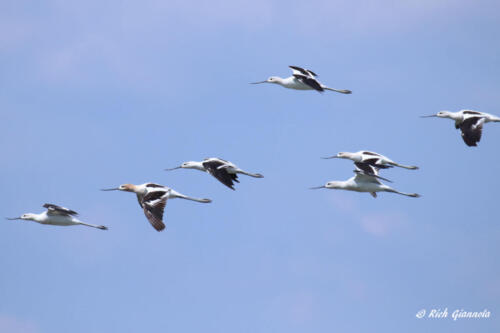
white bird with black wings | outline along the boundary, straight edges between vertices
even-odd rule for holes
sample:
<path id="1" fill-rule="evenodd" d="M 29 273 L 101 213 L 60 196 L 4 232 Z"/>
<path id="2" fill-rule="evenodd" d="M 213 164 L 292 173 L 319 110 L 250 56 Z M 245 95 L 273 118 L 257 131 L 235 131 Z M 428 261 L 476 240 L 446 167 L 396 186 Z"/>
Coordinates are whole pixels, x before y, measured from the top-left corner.
<path id="1" fill-rule="evenodd" d="M 358 168 L 369 174 L 372 173 L 373 168 L 380 169 L 385 169 L 390 168 L 394 166 L 407 169 L 414 170 L 419 168 L 416 166 L 410 166 L 397 163 L 385 156 L 374 152 L 366 151 L 360 151 L 356 152 L 340 152 L 336 155 L 328 157 L 324 157 L 323 159 L 330 159 L 335 158 L 348 159 L 353 161 L 357 168 Z"/>
<path id="2" fill-rule="evenodd" d="M 500 122 L 500 117 L 495 116 L 487 113 L 470 110 L 461 110 L 457 112 L 441 111 L 434 115 L 422 116 L 422 118 L 434 117 L 454 119 L 456 129 L 460 129 L 462 138 L 467 146 L 477 146 L 477 144 L 481 138 L 483 126 L 484 123 L 493 122 Z"/>
<path id="3" fill-rule="evenodd" d="M 128 184 L 123 184 L 116 188 L 102 189 L 102 191 L 116 191 L 114 190 L 136 193 L 139 204 L 143 210 L 145 215 L 150 223 L 157 231 L 161 231 L 165 229 L 165 225 L 163 221 L 164 210 L 168 199 L 172 199 L 179 198 L 204 203 L 210 203 L 211 199 L 201 199 L 187 196 L 176 191 L 166 186 L 153 183 L 145 183 L 140 185 Z"/>
<path id="4" fill-rule="evenodd" d="M 386 185 L 381 183 L 377 178 L 382 178 L 375 175 L 366 174 L 366 173 L 360 170 L 354 170 L 355 174 L 356 175 L 345 181 L 333 181 L 326 183 L 324 186 L 314 187 L 310 189 L 319 189 L 323 188 L 332 189 L 337 189 L 360 192 L 369 192 L 375 199 L 377 196 L 376 192 L 389 192 L 407 196 L 412 197 L 420 197 L 420 195 L 415 193 L 406 193 L 398 191 Z"/>
<path id="5" fill-rule="evenodd" d="M 243 174 L 251 177 L 258 178 L 263 178 L 263 175 L 257 173 L 253 173 L 247 172 L 241 169 L 234 164 L 228 161 L 218 158 L 212 157 L 214 158 L 207 158 L 200 162 L 196 161 L 190 161 L 182 163 L 180 166 L 174 168 L 166 169 L 164 170 L 169 171 L 182 168 L 189 169 L 195 169 L 201 171 L 207 172 L 210 174 L 222 183 L 233 190 L 234 190 L 234 182 L 240 183 L 239 182 L 237 174 Z"/>
<path id="6" fill-rule="evenodd" d="M 81 225 L 96 228 L 103 230 L 107 230 L 107 227 L 100 225 L 94 225 L 85 223 L 77 219 L 76 217 L 78 213 L 74 211 L 67 208 L 52 204 L 47 203 L 42 206 L 47 209 L 47 210 L 39 214 L 29 213 L 24 214 L 19 217 L 11 218 L 6 218 L 9 220 L 30 220 L 45 225 L 66 226 Z"/>
<path id="7" fill-rule="evenodd" d="M 280 85 L 286 88 L 300 90 L 315 90 L 319 92 L 324 92 L 324 90 L 328 90 L 345 94 L 349 94 L 353 93 L 349 90 L 341 89 L 336 89 L 328 87 L 319 82 L 316 77 L 319 76 L 312 71 L 296 66 L 289 66 L 292 70 L 292 76 L 285 78 L 274 76 L 269 77 L 266 81 L 253 82 L 252 84 L 271 83 Z"/>

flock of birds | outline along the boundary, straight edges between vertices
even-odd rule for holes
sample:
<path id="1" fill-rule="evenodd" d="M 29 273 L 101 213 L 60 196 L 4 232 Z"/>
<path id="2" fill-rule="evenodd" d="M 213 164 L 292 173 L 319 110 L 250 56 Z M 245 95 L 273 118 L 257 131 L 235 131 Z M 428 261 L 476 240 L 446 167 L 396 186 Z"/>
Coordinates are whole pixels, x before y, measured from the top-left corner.
<path id="1" fill-rule="evenodd" d="M 395 167 L 416 170 L 418 166 L 408 166 L 397 163 L 383 155 L 368 151 L 359 151 L 357 152 L 341 152 L 336 155 L 323 158 L 327 159 L 338 158 L 353 160 L 355 167 L 354 176 L 345 181 L 331 181 L 322 186 L 315 187 L 311 189 L 339 189 L 360 192 L 369 192 L 375 199 L 378 192 L 389 192 L 412 197 L 420 197 L 418 193 L 404 193 L 384 184 L 379 180 L 391 181 L 378 175 L 380 170 Z M 136 194 L 138 202 L 150 224 L 158 231 L 165 230 L 163 219 L 164 210 L 168 200 L 178 198 L 204 203 L 210 203 L 211 199 L 191 197 L 180 193 L 169 187 L 153 183 L 146 183 L 141 185 L 125 184 L 115 188 L 102 189 L 102 191 L 118 191 L 131 192 Z M 457 112 L 441 111 L 436 114 L 422 117 L 431 117 L 448 118 L 454 120 L 456 129 L 460 129 L 462 138 L 467 146 L 475 146 L 480 141 L 484 124 L 490 122 L 500 122 L 500 117 L 485 113 L 472 110 L 462 110 Z M 238 176 L 240 174 L 256 178 L 263 178 L 262 174 L 246 172 L 231 162 L 218 158 L 208 158 L 201 161 L 188 161 L 166 171 L 178 169 L 194 169 L 208 173 L 230 189 L 235 190 L 234 183 L 239 183 Z M 77 218 L 77 212 L 67 208 L 52 204 L 44 204 L 45 211 L 39 214 L 27 213 L 15 218 L 6 218 L 10 220 L 27 220 L 47 225 L 65 226 L 80 225 L 106 230 L 107 226 L 89 224 L 81 221 Z M 293 72 L 291 77 L 283 78 L 273 76 L 264 81 L 256 82 L 251 84 L 271 83 L 280 85 L 286 88 L 298 90 L 315 90 L 321 93 L 327 90 L 345 94 L 351 94 L 351 90 L 329 88 L 317 80 L 317 74 L 310 70 L 295 66 L 289 66 Z"/>

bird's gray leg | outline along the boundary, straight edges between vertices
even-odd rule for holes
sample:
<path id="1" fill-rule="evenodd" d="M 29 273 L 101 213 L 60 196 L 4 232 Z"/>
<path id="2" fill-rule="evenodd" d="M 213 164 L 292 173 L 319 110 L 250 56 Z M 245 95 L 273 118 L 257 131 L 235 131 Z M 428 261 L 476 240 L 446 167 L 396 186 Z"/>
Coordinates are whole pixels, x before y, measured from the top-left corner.
<path id="1" fill-rule="evenodd" d="M 262 178 L 265 177 L 261 174 L 257 173 L 250 173 L 240 169 L 236 169 L 235 172 L 236 173 L 244 174 L 245 175 L 256 178 Z"/>
<path id="2" fill-rule="evenodd" d="M 191 197 L 185 195 L 180 193 L 173 190 L 170 190 L 169 194 L 169 198 L 180 198 L 193 201 L 204 203 L 208 203 L 211 202 L 211 199 L 203 199 Z"/>
<path id="3" fill-rule="evenodd" d="M 394 193 L 411 197 L 420 197 L 420 195 L 416 193 L 406 193 L 398 191 L 389 187 L 388 187 L 384 190 L 387 192 L 389 192 Z"/>

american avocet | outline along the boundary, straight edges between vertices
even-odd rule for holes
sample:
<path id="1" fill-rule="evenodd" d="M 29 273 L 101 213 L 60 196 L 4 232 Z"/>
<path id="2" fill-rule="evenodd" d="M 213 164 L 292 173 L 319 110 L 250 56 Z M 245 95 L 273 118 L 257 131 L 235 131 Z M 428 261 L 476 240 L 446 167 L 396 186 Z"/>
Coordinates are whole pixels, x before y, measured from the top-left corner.
<path id="1" fill-rule="evenodd" d="M 420 195 L 415 193 L 404 193 L 396 190 L 386 185 L 381 183 L 377 178 L 381 178 L 376 176 L 367 174 L 359 170 L 354 170 L 355 174 L 356 175 L 345 181 L 333 181 L 326 183 L 324 186 L 314 187 L 310 189 L 318 189 L 322 188 L 333 189 L 337 189 L 361 192 L 369 192 L 375 199 L 377 196 L 376 192 L 388 192 L 395 193 L 411 197 L 420 197 Z"/>
<path id="2" fill-rule="evenodd" d="M 144 213 L 151 225 L 158 231 L 165 229 L 165 225 L 163 222 L 163 214 L 167 199 L 179 198 L 204 203 L 210 203 L 211 199 L 202 199 L 190 197 L 180 193 L 168 187 L 153 183 L 145 183 L 140 185 L 124 184 L 116 188 L 102 189 L 102 191 L 116 191 L 114 190 L 136 193 L 139 204 L 144 211 Z"/>
<path id="3" fill-rule="evenodd" d="M 414 170 L 419 168 L 416 166 L 410 166 L 404 165 L 397 163 L 383 155 L 374 152 L 366 151 L 360 151 L 356 152 L 340 152 L 336 155 L 324 158 L 324 159 L 339 158 L 345 159 L 349 159 L 353 161 L 357 167 L 365 171 L 365 172 L 369 172 L 367 165 L 375 167 L 379 169 L 384 169 L 389 168 L 393 166 Z"/>
<path id="4" fill-rule="evenodd" d="M 337 92 L 345 94 L 349 94 L 353 93 L 349 90 L 344 90 L 334 89 L 326 86 L 319 82 L 316 78 L 318 75 L 310 70 L 295 66 L 289 66 L 293 72 L 292 77 L 284 78 L 273 76 L 264 81 L 254 82 L 251 84 L 271 83 L 280 85 L 286 88 L 300 90 L 315 90 L 319 92 L 323 92 L 324 90 L 328 90 Z"/>
<path id="5" fill-rule="evenodd" d="M 107 230 L 107 227 L 100 225 L 94 225 L 85 223 L 79 220 L 75 217 L 79 214 L 74 211 L 67 208 L 47 203 L 42 206 L 47 209 L 47 210 L 39 214 L 29 213 L 23 214 L 22 216 L 14 218 L 6 218 L 12 220 L 30 220 L 42 224 L 47 225 L 66 226 L 81 225 L 96 228 L 103 230 Z"/>
<path id="6" fill-rule="evenodd" d="M 250 173 L 243 170 L 238 167 L 234 164 L 228 161 L 218 158 L 207 158 L 200 162 L 194 161 L 183 162 L 180 166 L 174 168 L 166 169 L 164 170 L 169 171 L 182 168 L 189 169 L 194 169 L 207 172 L 209 173 L 222 183 L 228 187 L 234 190 L 234 185 L 233 181 L 239 183 L 238 179 L 237 174 L 242 174 L 256 178 L 263 178 L 263 175 L 256 173 Z"/>
<path id="7" fill-rule="evenodd" d="M 477 142 L 480 141 L 482 132 L 483 124 L 490 122 L 500 122 L 500 118 L 496 116 L 487 113 L 470 110 L 461 110 L 457 112 L 441 111 L 434 115 L 422 116 L 422 118 L 434 117 L 447 118 L 454 120 L 456 129 L 460 129 L 462 138 L 467 146 L 477 146 Z"/>

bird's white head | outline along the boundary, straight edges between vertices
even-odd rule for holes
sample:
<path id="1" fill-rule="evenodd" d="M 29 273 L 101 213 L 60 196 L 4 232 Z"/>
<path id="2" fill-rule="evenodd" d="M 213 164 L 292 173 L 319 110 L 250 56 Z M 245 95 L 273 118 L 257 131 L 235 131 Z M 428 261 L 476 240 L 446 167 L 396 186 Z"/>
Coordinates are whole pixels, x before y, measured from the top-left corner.
<path id="1" fill-rule="evenodd" d="M 270 77 L 265 81 L 268 83 L 278 83 L 282 80 L 281 79 L 280 77 L 272 76 Z"/>
<path id="2" fill-rule="evenodd" d="M 340 152 L 334 157 L 337 158 L 348 159 L 352 157 L 353 154 L 349 152 Z"/>
<path id="3" fill-rule="evenodd" d="M 316 187 L 312 187 L 311 189 L 320 189 L 324 188 L 329 189 L 341 189 L 342 187 L 342 182 L 338 181 L 329 181 L 331 182 L 327 182 L 325 185 Z"/>
<path id="4" fill-rule="evenodd" d="M 282 79 L 280 77 L 274 76 L 272 76 L 267 79 L 268 80 L 256 82 L 250 83 L 253 84 L 270 83 L 277 84 L 281 83 Z"/>
<path id="5" fill-rule="evenodd" d="M 340 152 L 335 155 L 328 157 L 321 157 L 324 159 L 331 159 L 335 158 L 350 159 L 352 157 L 353 153 L 347 152 Z"/>
<path id="6" fill-rule="evenodd" d="M 329 189 L 341 189 L 342 187 L 342 182 L 338 181 L 331 181 L 327 183 L 326 183 L 325 187 Z"/>
<path id="7" fill-rule="evenodd" d="M 449 118 L 453 119 L 454 117 L 454 113 L 447 111 L 439 111 L 437 114 L 425 116 L 421 116 L 421 118 L 437 117 L 442 118 Z"/>
<path id="8" fill-rule="evenodd" d="M 30 213 L 27 213 L 23 214 L 19 217 L 11 218 L 6 218 L 9 220 L 35 220 L 37 215 L 37 214 Z"/>

